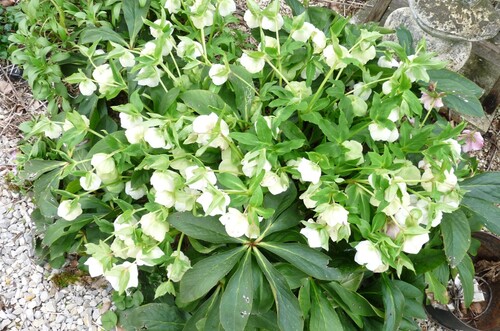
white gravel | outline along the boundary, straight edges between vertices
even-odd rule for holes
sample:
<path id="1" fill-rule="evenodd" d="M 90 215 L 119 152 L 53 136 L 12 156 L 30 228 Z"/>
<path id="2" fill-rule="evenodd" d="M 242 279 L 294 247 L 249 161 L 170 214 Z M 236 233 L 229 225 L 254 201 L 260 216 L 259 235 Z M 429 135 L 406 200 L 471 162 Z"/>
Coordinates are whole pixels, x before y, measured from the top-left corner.
<path id="1" fill-rule="evenodd" d="M 59 289 L 49 280 L 50 276 L 60 271 L 51 269 L 48 265 L 37 265 L 34 258 L 34 245 L 33 241 L 34 225 L 29 216 L 35 207 L 28 198 L 11 189 L 8 183 L 9 172 L 15 171 L 14 163 L 17 139 L 3 134 L 0 138 L 0 331 L 21 330 L 101 330 L 100 315 L 110 308 L 111 304 L 109 286 L 102 289 L 98 283 L 93 286 L 84 286 L 78 283 Z M 7 111 L 0 109 L 0 125 L 7 117 Z"/>

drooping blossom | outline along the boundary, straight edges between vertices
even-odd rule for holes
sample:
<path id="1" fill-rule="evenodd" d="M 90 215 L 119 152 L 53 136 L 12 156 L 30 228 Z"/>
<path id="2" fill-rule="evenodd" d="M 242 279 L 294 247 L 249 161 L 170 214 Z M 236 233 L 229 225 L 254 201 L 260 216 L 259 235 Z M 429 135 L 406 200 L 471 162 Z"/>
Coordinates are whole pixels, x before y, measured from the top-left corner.
<path id="1" fill-rule="evenodd" d="M 462 146 L 462 151 L 466 153 L 473 151 L 477 151 L 482 149 L 484 145 L 484 139 L 480 133 L 481 132 L 468 130 L 467 129 L 462 132 L 461 137 L 465 142 Z"/>

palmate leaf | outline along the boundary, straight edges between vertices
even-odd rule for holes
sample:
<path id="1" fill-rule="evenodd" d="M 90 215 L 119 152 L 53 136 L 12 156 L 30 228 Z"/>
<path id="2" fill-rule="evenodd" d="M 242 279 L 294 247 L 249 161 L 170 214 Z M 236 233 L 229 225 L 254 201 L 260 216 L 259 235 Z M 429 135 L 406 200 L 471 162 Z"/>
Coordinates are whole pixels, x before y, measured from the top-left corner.
<path id="1" fill-rule="evenodd" d="M 471 240 L 471 233 L 468 221 L 465 215 L 460 209 L 452 213 L 445 213 L 440 225 L 443 238 L 444 249 L 450 266 L 455 267 L 461 262 L 470 246 Z"/>
<path id="2" fill-rule="evenodd" d="M 335 268 L 328 267 L 329 257 L 321 252 L 302 244 L 296 243 L 263 242 L 262 242 L 259 246 L 277 255 L 305 273 L 317 279 L 324 280 L 339 280 L 345 278 L 341 271 Z"/>
<path id="3" fill-rule="evenodd" d="M 478 221 L 482 224 L 489 230 L 495 234 L 500 235 L 500 209 L 494 204 L 485 200 L 465 196 L 461 203 L 462 207 L 465 208 L 467 214 L 470 219 L 474 219 Z"/>
<path id="4" fill-rule="evenodd" d="M 281 331 L 302 331 L 303 329 L 304 321 L 298 300 L 291 291 L 285 279 L 262 254 L 258 249 L 254 248 L 255 256 L 260 267 L 271 287 L 275 301 L 278 319 L 278 325 Z"/>
<path id="5" fill-rule="evenodd" d="M 241 261 L 240 265 L 229 281 L 222 296 L 220 307 L 220 321 L 225 330 L 231 330 L 233 331 L 244 330 L 251 312 L 252 311 L 253 295 L 252 262 L 252 257 L 251 250 L 248 250 L 243 261 Z"/>
<path id="6" fill-rule="evenodd" d="M 500 172 L 486 172 L 467 179 L 460 183 L 460 188 L 466 191 L 465 197 L 485 200 L 494 203 L 500 203 Z"/>
<path id="7" fill-rule="evenodd" d="M 180 283 L 179 293 L 177 298 L 180 303 L 189 303 L 200 298 L 206 294 L 225 276 L 230 272 L 239 260 L 245 251 L 245 247 L 241 246 L 219 254 L 213 255 L 200 261 L 185 273 Z"/>

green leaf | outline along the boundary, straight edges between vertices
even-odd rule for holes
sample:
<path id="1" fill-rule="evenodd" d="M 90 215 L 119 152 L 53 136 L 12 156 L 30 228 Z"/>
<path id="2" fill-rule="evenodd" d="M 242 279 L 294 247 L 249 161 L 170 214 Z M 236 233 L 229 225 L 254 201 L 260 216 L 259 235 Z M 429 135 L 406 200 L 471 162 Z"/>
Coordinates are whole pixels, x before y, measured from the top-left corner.
<path id="1" fill-rule="evenodd" d="M 290 289 L 286 281 L 283 277 L 262 254 L 258 249 L 254 248 L 255 256 L 260 267 L 271 287 L 275 301 L 278 318 L 278 324 L 281 331 L 302 331 L 304 322 L 301 310 L 297 299 Z"/>
<path id="2" fill-rule="evenodd" d="M 309 329 L 311 330 L 320 331 L 343 330 L 343 327 L 335 310 L 331 304 L 320 290 L 311 279 L 311 304 L 310 325 Z"/>
<path id="3" fill-rule="evenodd" d="M 467 95 L 448 95 L 442 98 L 443 102 L 447 107 L 452 109 L 461 114 L 466 115 L 478 117 L 483 117 L 484 115 L 483 109 L 481 103 L 476 97 Z"/>
<path id="4" fill-rule="evenodd" d="M 326 254 L 302 244 L 296 243 L 262 242 L 260 242 L 259 246 L 279 256 L 307 274 L 317 279 L 324 280 L 338 280 L 344 277 L 341 272 L 337 269 L 329 267 L 328 266 L 330 259 Z"/>
<path id="5" fill-rule="evenodd" d="M 189 107 L 195 110 L 198 114 L 203 115 L 208 115 L 213 112 L 219 114 L 223 111 L 228 110 L 230 111 L 230 109 L 220 96 L 212 92 L 204 90 L 190 90 L 182 93 L 180 97 L 185 104 Z"/>
<path id="6" fill-rule="evenodd" d="M 398 27 L 400 28 L 396 28 L 396 33 L 398 40 L 399 43 L 405 50 L 406 55 L 413 55 L 415 52 L 413 45 L 413 38 L 411 32 L 406 28 L 402 26 Z"/>
<path id="7" fill-rule="evenodd" d="M 244 260 L 240 264 L 234 275 L 232 276 L 227 285 L 221 299 L 220 310 L 220 321 L 225 330 L 244 331 L 252 309 L 253 297 L 253 288 L 251 250 L 248 250 Z"/>
<path id="8" fill-rule="evenodd" d="M 193 238 L 206 241 L 212 243 L 241 243 L 242 239 L 235 238 L 228 236 L 223 225 L 220 222 L 217 217 L 208 216 L 200 217 L 196 217 L 190 212 L 177 212 L 168 216 L 167 221 L 178 230 Z"/>
<path id="9" fill-rule="evenodd" d="M 102 325 L 105 330 L 110 330 L 114 327 L 116 326 L 118 318 L 114 311 L 108 311 L 101 315 L 101 321 Z"/>
<path id="10" fill-rule="evenodd" d="M 443 238 L 444 248 L 449 263 L 451 267 L 456 267 L 462 260 L 466 254 L 471 242 L 471 235 L 468 221 L 464 214 L 460 209 L 452 213 L 445 213 L 440 225 Z"/>
<path id="11" fill-rule="evenodd" d="M 232 190 L 239 190 L 246 191 L 247 189 L 246 185 L 245 185 L 241 179 L 233 174 L 229 173 L 218 173 L 217 176 L 219 183 L 225 187 Z"/>
<path id="12" fill-rule="evenodd" d="M 78 231 L 93 220 L 93 215 L 89 214 L 83 214 L 76 219 L 72 221 L 60 220 L 57 221 L 46 229 L 44 237 L 42 243 L 47 246 L 51 246 L 54 242 L 60 238 L 69 234 L 74 233 Z"/>
<path id="13" fill-rule="evenodd" d="M 301 14 L 305 11 L 305 8 L 301 2 L 297 0 L 285 0 L 286 4 L 290 7 L 294 16 L 297 16 Z"/>
<path id="14" fill-rule="evenodd" d="M 460 183 L 460 188 L 466 191 L 465 197 L 485 200 L 494 203 L 500 203 L 500 172 L 486 172 L 467 179 Z"/>
<path id="15" fill-rule="evenodd" d="M 166 330 L 173 331 L 182 330 L 187 319 L 187 315 L 174 306 L 164 303 L 150 303 L 145 305 L 130 309 L 125 310 L 119 314 L 119 324 L 127 331 L 143 330 L 154 331 L 162 331 Z"/>
<path id="16" fill-rule="evenodd" d="M 34 199 L 38 206 L 42 215 L 48 218 L 52 218 L 56 217 L 57 213 L 58 203 L 52 191 L 59 186 L 61 172 L 60 169 L 55 169 L 41 176 L 33 185 Z"/>
<path id="17" fill-rule="evenodd" d="M 393 280 L 392 282 L 401 292 L 405 298 L 405 306 L 403 315 L 406 317 L 411 317 L 421 319 L 426 319 L 427 317 L 423 304 L 424 302 L 424 293 L 418 288 L 410 284 L 403 281 L 397 280 Z"/>
<path id="18" fill-rule="evenodd" d="M 457 265 L 457 268 L 462 285 L 464 293 L 464 298 L 465 306 L 468 307 L 471 305 L 473 299 L 474 293 L 474 287 L 473 283 L 474 277 L 475 272 L 473 263 L 469 255 L 465 255 L 461 263 Z"/>
<path id="19" fill-rule="evenodd" d="M 442 304 L 447 304 L 449 300 L 448 296 L 448 292 L 446 286 L 446 284 L 443 284 L 434 273 L 434 270 L 433 272 L 429 272 L 425 273 L 425 280 L 428 285 L 428 290 L 426 290 L 426 293 L 432 293 L 433 297 L 434 300 L 437 301 Z"/>
<path id="20" fill-rule="evenodd" d="M 466 95 L 471 95 L 477 98 L 481 97 L 484 91 L 476 84 L 470 80 L 459 74 L 455 72 L 445 69 L 438 70 L 428 70 L 427 73 L 429 74 L 430 80 L 437 83 L 436 89 L 439 91 L 455 94 L 456 93 Z"/>
<path id="21" fill-rule="evenodd" d="M 230 83 L 233 88 L 235 95 L 236 107 L 240 112 L 242 119 L 246 120 L 248 121 L 251 115 L 250 113 L 255 91 L 251 74 L 250 74 L 244 69 L 240 66 L 234 65 L 230 65 L 231 72 L 228 78 Z"/>
<path id="22" fill-rule="evenodd" d="M 137 0 L 123 0 L 122 6 L 124 17 L 129 32 L 130 44 L 133 47 L 136 37 L 144 23 L 143 21 L 147 16 L 149 9 L 150 4 L 150 0 L 147 0 L 143 7 Z"/>
<path id="23" fill-rule="evenodd" d="M 79 36 L 79 44 L 90 44 L 100 40 L 105 41 L 110 41 L 128 47 L 127 43 L 120 34 L 113 30 L 107 27 L 100 27 L 98 28 L 94 27 L 90 27 L 82 30 Z"/>
<path id="24" fill-rule="evenodd" d="M 155 292 L 154 299 L 156 299 L 163 296 L 168 293 L 171 294 L 175 294 L 175 289 L 173 283 L 170 281 L 169 281 L 161 283 L 156 289 Z"/>
<path id="25" fill-rule="evenodd" d="M 438 249 L 424 248 L 418 254 L 414 255 L 410 255 L 416 272 L 418 274 L 422 274 L 432 270 L 444 263 L 446 263 L 446 257 L 442 249 Z"/>
<path id="26" fill-rule="evenodd" d="M 40 177 L 43 174 L 68 164 L 68 163 L 63 161 L 45 160 L 33 159 L 28 161 L 24 164 L 24 168 L 19 175 L 21 179 L 33 181 Z"/>
<path id="27" fill-rule="evenodd" d="M 374 310 L 371 304 L 362 296 L 356 292 L 348 290 L 342 285 L 336 282 L 329 282 L 326 286 L 336 292 L 342 302 L 348 310 L 357 315 L 364 316 L 377 316 L 377 314 Z"/>
<path id="28" fill-rule="evenodd" d="M 467 213 L 471 219 L 473 218 L 478 221 L 495 234 L 500 235 L 500 209 L 496 205 L 481 199 L 474 198 L 465 196 L 461 202 L 462 207 L 466 209 Z"/>
<path id="29" fill-rule="evenodd" d="M 183 330 L 186 331 L 200 330 L 201 331 L 205 329 L 206 320 L 212 315 L 214 310 L 218 310 L 220 303 L 220 297 L 219 293 L 221 288 L 219 286 L 210 297 L 199 306 L 199 307 L 187 321 Z"/>
<path id="30" fill-rule="evenodd" d="M 388 278 L 386 274 L 383 274 L 382 279 L 382 297 L 385 310 L 384 325 L 384 330 L 390 331 L 391 330 L 398 331 L 399 327 L 402 320 L 402 311 L 405 303 L 405 299 L 398 287 L 394 286 Z"/>
<path id="31" fill-rule="evenodd" d="M 180 287 L 177 299 L 182 303 L 189 303 L 203 296 L 218 283 L 221 278 L 228 274 L 230 270 L 234 267 L 245 251 L 245 247 L 241 246 L 219 254 L 213 255 L 200 261 L 185 273 L 180 283 Z"/>

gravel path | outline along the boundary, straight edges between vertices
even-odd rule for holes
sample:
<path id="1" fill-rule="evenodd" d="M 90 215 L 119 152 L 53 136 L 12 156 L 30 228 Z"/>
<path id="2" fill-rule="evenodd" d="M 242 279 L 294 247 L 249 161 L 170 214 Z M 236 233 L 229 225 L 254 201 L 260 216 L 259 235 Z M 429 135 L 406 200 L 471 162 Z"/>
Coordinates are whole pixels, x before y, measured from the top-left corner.
<path id="1" fill-rule="evenodd" d="M 14 162 L 17 139 L 6 134 L 0 136 L 0 331 L 31 330 L 100 330 L 100 316 L 111 307 L 110 289 L 105 282 L 97 282 L 90 285 L 73 284 L 59 290 L 49 278 L 60 271 L 52 269 L 47 265 L 37 265 L 34 256 L 34 248 L 33 235 L 35 228 L 29 216 L 34 208 L 28 197 L 23 196 L 9 186 L 8 179 L 11 172 L 15 170 Z M 0 109 L 0 128 L 2 123 L 8 116 L 8 111 Z"/>

